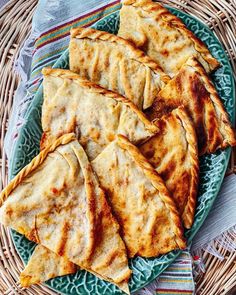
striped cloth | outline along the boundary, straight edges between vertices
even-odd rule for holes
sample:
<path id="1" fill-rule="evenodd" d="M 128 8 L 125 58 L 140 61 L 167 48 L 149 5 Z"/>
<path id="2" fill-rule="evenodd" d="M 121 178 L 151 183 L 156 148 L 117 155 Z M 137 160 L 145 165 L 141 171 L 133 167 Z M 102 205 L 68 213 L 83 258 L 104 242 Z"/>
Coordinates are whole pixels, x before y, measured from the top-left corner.
<path id="1" fill-rule="evenodd" d="M 160 277 L 159 277 L 157 286 L 156 290 L 156 294 L 160 295 L 167 294 L 172 295 L 181 294 L 192 295 L 194 290 L 193 286 L 192 267 L 192 260 L 188 252 L 186 251 L 181 254 L 181 256 L 176 259 L 174 263 L 167 268 L 165 272 L 164 271 Z"/>
<path id="2" fill-rule="evenodd" d="M 69 33 L 71 28 L 79 26 L 87 27 L 91 25 L 101 18 L 121 8 L 120 1 L 103 0 L 97 1 L 93 0 L 79 1 L 73 0 L 69 1 L 57 0 L 40 0 L 33 18 L 31 37 L 26 42 L 15 65 L 16 69 L 21 76 L 22 82 L 14 97 L 13 114 L 10 120 L 8 133 L 6 137 L 5 146 L 9 159 L 11 158 L 11 154 L 14 144 L 17 140 L 19 130 L 24 122 L 24 115 L 37 90 L 42 78 L 41 71 L 44 66 L 52 66 L 68 46 L 69 42 Z M 135 293 L 140 295 L 161 294 L 193 294 L 194 290 L 194 285 L 192 275 L 191 255 L 186 250 L 163 274 L 147 287 Z"/>
<path id="3" fill-rule="evenodd" d="M 182 294 L 190 295 L 194 294 L 194 286 L 192 272 L 192 260 L 190 255 L 188 251 L 183 251 L 183 253 L 163 272 L 155 281 L 151 283 L 146 287 L 139 291 L 134 294 L 137 295 L 154 295 L 152 294 L 161 295 L 178 295 Z"/>

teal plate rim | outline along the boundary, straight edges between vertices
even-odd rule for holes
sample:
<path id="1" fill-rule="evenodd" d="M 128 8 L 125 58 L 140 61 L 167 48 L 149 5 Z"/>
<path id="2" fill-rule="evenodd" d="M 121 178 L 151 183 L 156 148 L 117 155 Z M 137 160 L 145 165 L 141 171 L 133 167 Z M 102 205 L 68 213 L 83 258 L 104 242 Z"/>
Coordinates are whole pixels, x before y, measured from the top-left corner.
<path id="1" fill-rule="evenodd" d="M 212 53 L 221 63 L 222 67 L 215 72 L 212 76 L 213 81 L 219 93 L 230 116 L 231 121 L 235 122 L 235 87 L 233 77 L 233 73 L 229 61 L 223 48 L 219 41 L 206 25 L 196 18 L 176 9 L 167 6 L 168 9 L 183 20 L 189 29 L 193 31 L 202 41 L 206 43 L 209 49 Z M 228 163 L 231 149 L 227 149 L 214 154 L 201 157 L 200 162 L 200 179 L 199 198 L 194 223 L 191 229 L 185 232 L 189 245 L 207 216 L 216 198 L 221 186 Z M 16 144 L 13 153 L 12 161 L 10 161 L 10 178 L 12 178 L 38 153 L 40 136 L 42 131 L 40 123 L 41 115 L 42 93 L 42 84 L 38 90 L 25 115 L 25 123 L 21 130 Z M 70 275 L 49 280 L 45 284 L 52 289 L 63 294 L 123 294 L 119 289 L 112 284 L 101 280 L 86 271 L 79 271 L 74 275 Z M 153 280 L 165 270 L 181 252 L 176 250 L 157 258 L 147 259 L 138 257 L 130 261 L 130 266 L 133 270 L 130 287 L 132 293 L 145 286 Z M 11 230 L 12 238 L 17 251 L 24 262 L 27 263 L 33 251 L 35 244 L 29 241 L 21 235 L 13 230 Z M 92 27 L 102 30 L 106 30 L 112 33 L 116 33 L 119 23 L 119 11 L 116 11 L 95 23 Z M 68 68 L 68 48 L 52 67 L 57 68 Z"/>

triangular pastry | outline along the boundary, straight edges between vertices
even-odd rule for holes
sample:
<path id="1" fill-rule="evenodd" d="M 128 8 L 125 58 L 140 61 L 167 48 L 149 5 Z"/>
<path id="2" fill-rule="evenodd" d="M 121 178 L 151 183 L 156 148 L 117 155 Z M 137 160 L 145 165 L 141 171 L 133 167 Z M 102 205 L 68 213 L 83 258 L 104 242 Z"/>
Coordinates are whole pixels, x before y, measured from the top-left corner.
<path id="1" fill-rule="evenodd" d="M 139 147 L 140 150 L 153 166 L 164 181 L 168 190 L 169 190 L 177 206 L 185 228 L 190 228 L 193 222 L 196 203 L 199 175 L 199 166 L 198 155 L 197 140 L 193 124 L 183 107 L 179 107 L 156 121 L 155 124 L 159 127 L 159 132 L 146 142 Z"/>
<path id="2" fill-rule="evenodd" d="M 160 91 L 152 107 L 147 112 L 149 119 L 154 119 L 163 115 L 169 112 L 173 109 L 181 105 L 184 105 L 194 124 L 198 140 L 198 146 L 200 155 L 207 153 L 213 153 L 218 149 L 236 145 L 236 141 L 235 134 L 226 111 L 221 100 L 218 95 L 216 89 L 199 62 L 194 58 L 190 58 L 182 67 L 178 74 Z"/>
<path id="3" fill-rule="evenodd" d="M 211 54 L 204 43 L 200 40 L 189 30 L 187 28 L 182 21 L 171 13 L 164 7 L 158 3 L 150 0 L 123 0 L 120 15 L 120 25 L 118 35 L 132 42 L 141 49 L 162 67 L 163 71 L 172 77 L 176 74 L 189 57 L 196 56 L 198 60 L 204 67 L 208 73 L 216 69 L 219 65 L 219 63 Z"/>
<path id="4" fill-rule="evenodd" d="M 145 109 L 151 106 L 155 97 L 160 90 L 166 83 L 170 79 L 155 62 L 142 51 L 138 49 L 126 40 L 115 35 L 102 31 L 97 30 L 90 28 L 76 28 L 71 30 L 71 38 L 69 48 L 70 70 L 105 88 L 121 94 L 130 100 L 141 109 Z"/>
<path id="5" fill-rule="evenodd" d="M 98 157 L 91 162 L 94 170 L 97 174 L 102 187 L 104 188 L 113 212 L 121 227 L 121 235 L 126 245 L 130 257 L 137 255 L 145 257 L 151 257 L 166 253 L 172 250 L 185 247 L 185 242 L 181 225 L 181 221 L 177 210 L 164 183 L 152 166 L 136 147 L 132 144 L 122 135 L 118 135 L 117 139 L 108 145 Z"/>
<path id="6" fill-rule="evenodd" d="M 40 244 L 84 269 L 90 270 L 109 282 L 122 286 L 127 285 L 131 272 L 128 266 L 125 246 L 119 234 L 119 226 L 114 218 L 106 201 L 104 193 L 100 186 L 83 149 L 73 134 L 66 134 L 58 139 L 51 145 L 47 147 L 24 168 L 18 174 L 3 191 L 0 196 L 1 203 L 0 218 L 1 223 L 14 229 L 25 236 L 30 240 Z"/>
<path id="7" fill-rule="evenodd" d="M 131 142 L 135 144 L 141 143 L 151 136 L 157 131 L 157 127 L 149 121 L 141 111 L 130 101 L 116 93 L 107 90 L 87 80 L 81 78 L 76 74 L 68 70 L 43 68 L 44 79 L 43 83 L 44 89 L 44 100 L 42 110 L 42 126 L 44 134 L 41 143 L 42 148 L 64 133 L 73 132 L 77 133 L 78 138 L 85 150 L 90 160 L 94 159 L 110 142 L 114 140 L 116 134 L 120 133 L 128 137 Z"/>
<path id="8" fill-rule="evenodd" d="M 51 251 L 45 247 L 41 245 L 37 245 L 30 259 L 25 268 L 20 275 L 20 283 L 22 287 L 28 287 L 33 284 L 38 284 L 59 276 L 63 276 L 69 274 L 75 273 L 77 270 L 77 266 L 64 257 L 57 254 Z"/>
<path id="9" fill-rule="evenodd" d="M 33 284 L 39 284 L 56 277 L 75 273 L 79 269 L 78 266 L 68 260 L 68 259 L 53 252 L 41 245 L 37 245 L 33 253 L 24 269 L 20 275 L 20 283 L 22 287 L 28 287 Z M 130 294 L 128 285 L 126 280 L 118 283 L 113 282 L 123 291 L 128 294 Z M 101 275 L 88 268 L 84 268 L 88 271 L 101 279 L 107 280 Z"/>

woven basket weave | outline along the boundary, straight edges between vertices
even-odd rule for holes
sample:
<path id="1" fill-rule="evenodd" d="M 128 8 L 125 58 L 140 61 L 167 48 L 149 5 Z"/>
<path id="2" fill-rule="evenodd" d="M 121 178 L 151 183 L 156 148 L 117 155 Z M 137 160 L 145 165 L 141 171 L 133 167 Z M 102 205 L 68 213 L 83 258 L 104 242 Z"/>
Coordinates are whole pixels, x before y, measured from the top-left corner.
<path id="1" fill-rule="evenodd" d="M 5 135 L 12 106 L 14 92 L 17 87 L 19 82 L 19 78 L 13 69 L 14 60 L 18 57 L 20 49 L 30 34 L 32 17 L 37 4 L 37 0 L 12 0 L 0 10 L 0 118 L 1 122 L 0 141 L 0 189 L 7 185 L 7 171 L 8 169 L 6 156 L 3 149 L 3 142 Z M 199 18 L 211 28 L 215 33 L 224 46 L 231 62 L 234 72 L 234 77 L 236 81 L 236 4 L 235 0 L 200 0 L 196 1 L 186 0 L 163 0 L 159 2 L 173 6 Z M 236 284 L 236 253 L 230 253 L 219 247 L 219 252 L 227 258 L 222 262 L 206 252 L 202 252 L 206 268 L 206 273 L 197 278 L 197 294 L 204 295 L 236 294 L 236 290 L 232 291 Z M 42 295 L 47 294 L 58 294 L 43 286 L 33 286 L 27 289 L 21 288 L 18 281 L 19 273 L 23 268 L 23 264 L 16 251 L 13 244 L 8 230 L 0 225 L 0 294 L 38 294 Z M 228 174 L 236 172 L 235 150 L 232 155 L 228 171 Z"/>

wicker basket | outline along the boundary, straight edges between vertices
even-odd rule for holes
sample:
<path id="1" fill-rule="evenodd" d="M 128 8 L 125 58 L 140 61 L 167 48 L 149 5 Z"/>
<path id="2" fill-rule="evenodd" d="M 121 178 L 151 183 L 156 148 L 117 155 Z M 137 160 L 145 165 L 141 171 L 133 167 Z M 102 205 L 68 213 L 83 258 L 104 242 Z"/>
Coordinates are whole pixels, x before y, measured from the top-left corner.
<path id="1" fill-rule="evenodd" d="M 0 12 L 0 117 L 1 121 L 0 144 L 0 190 L 7 184 L 7 160 L 3 148 L 3 142 L 7 128 L 9 115 L 10 116 L 14 93 L 19 83 L 19 78 L 13 70 L 13 66 L 14 60 L 18 57 L 21 47 L 30 34 L 32 16 L 36 7 L 37 0 L 11 0 L 4 6 Z M 186 0 L 162 0 L 160 2 L 174 6 L 192 15 L 195 15 L 208 25 L 215 33 L 224 46 L 229 57 L 234 71 L 234 76 L 236 80 L 236 44 L 235 40 L 236 24 L 236 4 L 235 0 L 200 0 L 196 1 Z M 221 263 L 217 258 L 207 253 L 203 253 L 206 269 L 206 273 L 197 278 L 197 294 L 205 295 L 236 294 L 236 290 L 233 291 L 233 287 L 236 286 L 236 253 L 230 253 L 219 247 L 219 252 L 227 258 Z M 43 286 L 33 286 L 28 289 L 20 288 L 18 280 L 19 274 L 23 267 L 23 264 L 14 247 L 8 230 L 0 226 L 1 233 L 0 240 L 0 294 L 58 294 Z M 235 150 L 232 156 L 227 174 L 236 172 L 235 160 Z"/>

